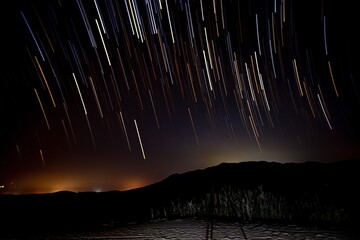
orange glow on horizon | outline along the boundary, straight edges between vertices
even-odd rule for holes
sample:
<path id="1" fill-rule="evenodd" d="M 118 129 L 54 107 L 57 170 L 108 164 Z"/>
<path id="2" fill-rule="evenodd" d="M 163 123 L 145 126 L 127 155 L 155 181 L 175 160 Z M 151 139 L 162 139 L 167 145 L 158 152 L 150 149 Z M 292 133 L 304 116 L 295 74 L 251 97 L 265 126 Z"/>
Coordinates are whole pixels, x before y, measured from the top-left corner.
<path id="1" fill-rule="evenodd" d="M 145 182 L 139 179 L 131 179 L 129 180 L 125 180 L 124 183 L 124 187 L 121 189 L 124 191 L 138 188 L 142 187 L 146 185 Z"/>
<path id="2" fill-rule="evenodd" d="M 141 177 L 133 177 L 129 178 L 125 176 L 118 178 L 108 178 L 102 174 L 96 175 L 87 174 L 83 175 L 72 175 L 69 173 L 62 173 L 52 174 L 48 173 L 46 174 L 40 174 L 36 176 L 29 176 L 16 180 L 16 187 L 5 187 L 1 188 L 1 193 L 10 194 L 34 194 L 53 193 L 62 191 L 81 192 L 93 192 L 120 191 L 124 191 L 142 187 L 150 183 Z"/>

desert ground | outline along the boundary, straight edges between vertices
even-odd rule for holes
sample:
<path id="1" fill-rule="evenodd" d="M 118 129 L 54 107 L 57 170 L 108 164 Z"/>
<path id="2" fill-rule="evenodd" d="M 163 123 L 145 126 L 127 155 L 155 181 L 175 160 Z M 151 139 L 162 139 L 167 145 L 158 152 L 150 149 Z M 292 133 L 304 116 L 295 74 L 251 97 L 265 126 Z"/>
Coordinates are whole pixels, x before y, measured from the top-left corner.
<path id="1" fill-rule="evenodd" d="M 8 240 L 27 239 L 85 239 L 238 239 L 332 239 L 347 240 L 360 238 L 357 232 L 360 201 L 358 191 L 359 173 L 359 161 L 346 162 L 332 164 L 306 163 L 298 165 L 261 162 L 257 163 L 224 164 L 208 169 L 173 175 L 159 183 L 129 191 L 115 191 L 99 193 L 93 192 L 58 192 L 50 194 L 13 195 L 9 194 L 0 195 L 0 239 Z M 259 177 L 253 179 L 254 174 Z M 215 179 L 219 182 L 211 183 Z"/>
<path id="2" fill-rule="evenodd" d="M 144 223 L 129 224 L 125 226 L 113 226 L 109 225 L 94 229 L 81 230 L 58 233 L 43 233 L 38 235 L 28 236 L 24 236 L 20 238 L 12 237 L 6 238 L 3 240 L 28 239 L 53 239 L 76 240 L 85 239 L 89 240 L 106 239 L 161 239 L 165 240 L 170 239 L 250 239 L 254 240 L 291 239 L 306 239 L 310 240 L 315 239 L 347 240 L 358 239 L 355 234 L 348 231 L 306 226 L 281 224 L 247 223 L 241 224 L 237 222 L 227 221 L 214 221 L 211 225 L 211 222 L 205 220 L 189 218 L 190 219 L 162 220 L 152 222 Z"/>

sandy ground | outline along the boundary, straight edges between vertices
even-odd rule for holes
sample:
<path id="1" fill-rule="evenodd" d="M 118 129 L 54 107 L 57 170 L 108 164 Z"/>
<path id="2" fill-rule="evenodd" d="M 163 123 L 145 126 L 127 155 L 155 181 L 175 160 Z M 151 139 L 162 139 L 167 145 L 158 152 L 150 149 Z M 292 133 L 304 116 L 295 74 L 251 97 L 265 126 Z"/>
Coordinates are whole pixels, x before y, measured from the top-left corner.
<path id="1" fill-rule="evenodd" d="M 263 224 L 245 224 L 241 228 L 238 222 L 222 222 L 216 221 L 212 224 L 204 220 L 186 219 L 176 220 L 162 221 L 139 224 L 131 224 L 121 227 L 113 227 L 109 226 L 92 231 L 87 231 L 49 235 L 44 235 L 28 239 L 75 239 L 88 240 L 109 239 L 113 240 L 120 239 L 160 239 L 164 240 L 171 239 L 250 239 L 254 240 L 289 239 L 305 239 L 309 240 L 314 239 L 348 240 L 357 239 L 352 233 L 335 230 L 327 230 L 313 227 L 302 227 L 295 225 Z M 7 238 L 10 239 L 17 239 L 15 238 Z"/>

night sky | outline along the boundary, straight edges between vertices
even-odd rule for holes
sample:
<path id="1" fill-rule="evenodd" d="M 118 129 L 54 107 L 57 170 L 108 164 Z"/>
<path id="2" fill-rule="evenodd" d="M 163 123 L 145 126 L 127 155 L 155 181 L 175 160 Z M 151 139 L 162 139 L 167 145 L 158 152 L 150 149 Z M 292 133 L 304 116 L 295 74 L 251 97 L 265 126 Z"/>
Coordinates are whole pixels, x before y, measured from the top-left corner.
<path id="1" fill-rule="evenodd" d="M 295 162 L 314 161 L 327 162 L 360 157 L 360 80 L 358 21 L 355 2 L 270 0 L 266 1 L 240 0 L 72 0 L 44 0 L 24 1 L 17 0 L 1 3 L 1 16 L 0 110 L 1 114 L 0 141 L 0 193 L 37 193 L 63 190 L 78 191 L 101 191 L 130 189 L 157 182 L 172 174 L 216 165 L 222 162 L 259 161 Z"/>

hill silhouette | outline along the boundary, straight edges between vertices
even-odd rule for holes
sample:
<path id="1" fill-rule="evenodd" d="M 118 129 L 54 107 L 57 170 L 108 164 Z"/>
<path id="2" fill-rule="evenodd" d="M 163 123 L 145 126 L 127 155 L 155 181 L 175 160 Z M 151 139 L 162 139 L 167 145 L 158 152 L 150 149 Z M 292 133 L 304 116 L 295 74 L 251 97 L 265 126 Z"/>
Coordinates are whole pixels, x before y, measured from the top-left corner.
<path id="1" fill-rule="evenodd" d="M 243 217 L 243 220 L 301 220 L 305 222 L 309 220 L 319 221 L 324 220 L 350 226 L 354 224 L 359 214 L 359 180 L 360 160 L 348 160 L 329 163 L 310 162 L 300 163 L 254 162 L 224 163 L 204 169 L 195 170 L 180 174 L 174 174 L 159 182 L 136 189 L 124 191 L 94 192 L 71 192 L 65 191 L 46 194 L 0 195 L 0 210 L 1 214 L 0 223 L 5 232 L 12 232 L 22 230 L 26 232 L 47 231 L 59 231 L 67 229 L 95 227 L 133 222 L 149 221 L 160 218 L 193 217 L 206 217 L 211 206 L 213 210 L 212 215 L 222 217 Z"/>

